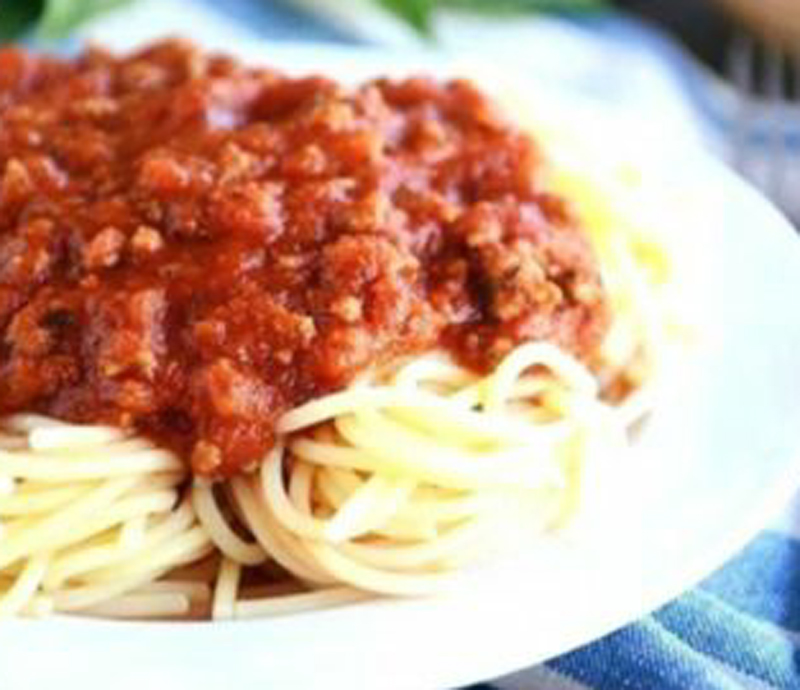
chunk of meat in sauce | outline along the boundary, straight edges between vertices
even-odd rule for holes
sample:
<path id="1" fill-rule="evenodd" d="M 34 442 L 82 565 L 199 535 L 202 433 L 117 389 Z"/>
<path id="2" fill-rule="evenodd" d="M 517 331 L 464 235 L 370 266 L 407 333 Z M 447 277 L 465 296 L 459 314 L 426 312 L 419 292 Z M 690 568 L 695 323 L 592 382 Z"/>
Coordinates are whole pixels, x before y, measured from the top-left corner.
<path id="1" fill-rule="evenodd" d="M 504 120 L 493 103 L 465 81 L 378 80 L 351 91 L 321 77 L 294 79 L 271 70 L 247 68 L 224 56 L 206 54 L 184 42 L 164 42 L 123 58 L 95 49 L 71 61 L 38 56 L 16 48 L 0 48 L 0 415 L 32 410 L 74 421 L 126 425 L 179 452 L 199 475 L 222 478 L 257 463 L 274 443 L 274 423 L 287 409 L 348 385 L 356 376 L 403 356 L 442 347 L 467 366 L 486 371 L 517 343 L 544 338 L 589 359 L 603 335 L 609 318 L 596 260 L 567 204 L 545 191 L 541 154 L 531 138 Z"/>

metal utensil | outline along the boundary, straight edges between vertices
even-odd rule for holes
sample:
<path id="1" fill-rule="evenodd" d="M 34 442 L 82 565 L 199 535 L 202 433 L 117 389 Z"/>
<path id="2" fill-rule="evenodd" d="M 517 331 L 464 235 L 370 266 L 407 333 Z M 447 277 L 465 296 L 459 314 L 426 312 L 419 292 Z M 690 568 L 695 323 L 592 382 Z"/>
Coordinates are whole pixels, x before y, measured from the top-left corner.
<path id="1" fill-rule="evenodd" d="M 800 4 L 795 0 L 716 0 L 719 4 L 727 10 L 750 30 L 772 43 L 778 43 L 786 50 L 792 52 L 796 55 L 800 55 Z"/>
<path id="2" fill-rule="evenodd" d="M 731 159 L 738 171 L 760 188 L 800 226 L 800 159 L 798 155 L 800 128 L 800 63 L 776 45 L 765 43 L 748 33 L 740 32 L 731 41 L 728 53 L 728 78 L 735 91 L 735 110 L 731 130 Z"/>

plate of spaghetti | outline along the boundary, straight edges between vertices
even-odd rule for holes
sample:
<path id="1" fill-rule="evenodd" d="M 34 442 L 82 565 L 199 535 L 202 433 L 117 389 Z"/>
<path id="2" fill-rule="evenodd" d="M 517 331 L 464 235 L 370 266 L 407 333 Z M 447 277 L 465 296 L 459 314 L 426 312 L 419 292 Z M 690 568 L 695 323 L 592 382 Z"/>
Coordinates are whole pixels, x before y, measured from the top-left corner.
<path id="1" fill-rule="evenodd" d="M 239 46 L 239 58 L 171 39 L 120 53 L 93 46 L 70 60 L 9 48 L 0 49 L 0 663 L 28 687 L 64 674 L 90 682 L 124 672 L 138 688 L 154 669 L 177 673 L 194 687 L 215 687 L 231 679 L 264 687 L 420 687 L 450 686 L 500 674 L 588 642 L 677 595 L 731 555 L 796 486 L 793 433 L 800 411 L 793 389 L 800 374 L 800 320 L 794 318 L 792 296 L 800 286 L 800 247 L 780 216 L 736 178 L 699 154 L 639 140 L 576 98 L 547 92 L 523 93 L 462 64 L 357 51 Z"/>

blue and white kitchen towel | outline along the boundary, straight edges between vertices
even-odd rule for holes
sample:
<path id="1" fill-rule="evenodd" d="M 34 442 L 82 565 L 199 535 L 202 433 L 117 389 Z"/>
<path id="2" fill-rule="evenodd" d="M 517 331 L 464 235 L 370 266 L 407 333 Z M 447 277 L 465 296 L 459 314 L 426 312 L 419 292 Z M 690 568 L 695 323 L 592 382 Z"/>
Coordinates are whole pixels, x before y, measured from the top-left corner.
<path id="1" fill-rule="evenodd" d="M 694 590 L 650 616 L 584 648 L 538 666 L 469 690 L 733 690 L 739 688 L 800 688 L 800 503 L 799 499 L 782 520 L 756 538 L 738 557 Z M 720 152 L 723 144 L 719 113 L 715 111 L 709 90 L 678 49 L 664 39 L 630 21 L 608 21 L 578 26 L 552 20 L 536 19 L 513 21 L 451 16 L 439 26 L 444 45 L 464 52 L 478 44 L 497 64 L 509 59 L 523 75 L 526 68 L 565 87 L 618 104 L 638 122 L 655 122 L 664 139 L 692 146 L 703 145 Z M 372 41 L 407 46 L 416 42 L 412 34 L 385 16 L 356 14 L 348 11 L 349 0 L 294 0 L 299 5 L 328 7 L 321 17 L 297 11 L 286 4 L 255 0 L 143 0 L 133 6 L 104 17 L 85 29 L 85 35 L 119 38 L 121 44 L 132 44 L 156 35 L 178 32 L 213 45 L 231 45 L 255 35 L 271 40 Z M 559 61 L 546 59 L 557 49 Z M 526 45 L 525 56 L 520 56 L 519 45 Z"/>

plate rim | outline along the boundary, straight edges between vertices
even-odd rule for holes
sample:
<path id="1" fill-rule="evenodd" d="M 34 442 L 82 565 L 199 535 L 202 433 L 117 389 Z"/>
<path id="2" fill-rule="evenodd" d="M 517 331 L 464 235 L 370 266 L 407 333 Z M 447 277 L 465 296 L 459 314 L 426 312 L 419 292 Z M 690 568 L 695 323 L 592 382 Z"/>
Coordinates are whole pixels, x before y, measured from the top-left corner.
<path id="1" fill-rule="evenodd" d="M 674 568 L 668 584 L 661 582 L 646 588 L 630 611 L 608 616 L 609 620 L 582 639 L 576 639 L 572 646 L 558 651 L 558 656 L 616 630 L 667 603 L 703 579 L 736 554 L 778 513 L 800 486 L 800 438 L 780 474 L 742 516 L 738 523 L 720 531 L 720 541 L 695 561 Z M 239 621 L 229 624 L 158 623 L 91 621 L 57 617 L 47 622 L 13 621 L 0 625 L 0 666 L 7 667 L 3 660 L 18 639 L 52 639 L 79 629 L 83 632 L 90 629 L 96 634 L 117 638 L 149 637 L 156 626 L 163 633 L 188 633 L 198 642 L 212 640 L 234 625 L 242 627 L 247 635 L 264 626 L 275 625 L 281 627 L 281 618 L 256 621 Z M 737 194 L 771 217 L 768 230 L 774 242 L 783 242 L 788 249 L 791 239 L 800 271 L 800 242 L 795 231 L 787 219 L 756 190 L 735 173 L 705 152 L 693 151 L 694 161 L 728 189 L 735 189 Z M 372 48 L 323 47 L 315 43 L 269 44 L 258 42 L 278 54 L 331 53 L 346 55 L 349 60 L 358 54 L 360 59 L 370 56 L 402 64 L 408 62 L 408 55 L 395 51 Z M 393 602 L 369 602 L 331 611 L 305 613 L 292 616 L 292 620 L 309 622 L 319 617 L 328 618 L 365 606 L 383 609 L 393 606 Z M 521 658 L 511 667 L 501 660 L 495 669 L 491 663 L 483 665 L 483 678 L 492 678 L 524 668 L 543 659 L 525 660 Z M 447 675 L 448 684 L 479 682 L 482 678 L 451 673 Z M 424 51 L 413 59 L 430 59 L 432 55 Z M 421 687 L 436 687 L 438 679 L 431 683 L 423 682 Z M 40 627 L 44 632 L 31 632 L 32 626 Z M 440 61 L 443 56 L 439 55 L 432 58 Z"/>

